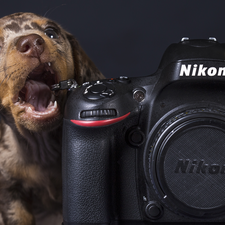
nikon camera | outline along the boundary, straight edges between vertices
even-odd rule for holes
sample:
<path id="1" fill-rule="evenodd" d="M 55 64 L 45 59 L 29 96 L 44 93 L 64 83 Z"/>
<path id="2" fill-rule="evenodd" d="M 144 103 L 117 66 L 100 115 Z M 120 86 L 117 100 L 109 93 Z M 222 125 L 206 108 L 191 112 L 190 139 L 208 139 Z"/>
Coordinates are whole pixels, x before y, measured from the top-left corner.
<path id="1" fill-rule="evenodd" d="M 139 224 L 147 225 L 156 223 L 173 224 L 193 223 L 212 224 L 225 222 L 225 44 L 219 44 L 215 38 L 210 38 L 206 40 L 191 40 L 184 37 L 179 43 L 170 45 L 163 56 L 157 72 L 149 76 L 133 78 L 121 77 L 114 79 L 108 79 L 85 83 L 70 94 L 66 102 L 63 133 L 63 213 L 64 225 L 84 225 Z"/>

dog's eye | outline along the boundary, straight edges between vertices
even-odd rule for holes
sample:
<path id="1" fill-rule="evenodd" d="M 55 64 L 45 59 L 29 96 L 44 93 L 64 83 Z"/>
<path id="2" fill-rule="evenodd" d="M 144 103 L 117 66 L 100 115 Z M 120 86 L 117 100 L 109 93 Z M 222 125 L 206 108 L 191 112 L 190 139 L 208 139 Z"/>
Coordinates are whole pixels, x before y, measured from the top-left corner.
<path id="1" fill-rule="evenodd" d="M 58 39 L 59 37 L 56 31 L 55 30 L 51 28 L 47 28 L 45 31 L 45 36 L 46 34 L 49 38 L 54 39 Z"/>

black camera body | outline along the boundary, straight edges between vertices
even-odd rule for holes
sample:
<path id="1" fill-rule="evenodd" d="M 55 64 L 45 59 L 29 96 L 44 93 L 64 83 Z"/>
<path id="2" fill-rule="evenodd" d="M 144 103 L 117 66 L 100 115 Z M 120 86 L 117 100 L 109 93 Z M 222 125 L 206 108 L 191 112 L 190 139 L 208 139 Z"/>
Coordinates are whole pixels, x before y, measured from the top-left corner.
<path id="1" fill-rule="evenodd" d="M 208 223 L 225 222 L 225 44 L 220 44 L 213 38 L 206 40 L 190 40 L 185 38 L 179 43 L 170 45 L 164 55 L 157 72 L 150 76 L 133 78 L 123 77 L 85 83 L 70 94 L 66 104 L 63 131 L 63 212 L 64 225 L 95 225 L 124 224 L 181 223 Z"/>

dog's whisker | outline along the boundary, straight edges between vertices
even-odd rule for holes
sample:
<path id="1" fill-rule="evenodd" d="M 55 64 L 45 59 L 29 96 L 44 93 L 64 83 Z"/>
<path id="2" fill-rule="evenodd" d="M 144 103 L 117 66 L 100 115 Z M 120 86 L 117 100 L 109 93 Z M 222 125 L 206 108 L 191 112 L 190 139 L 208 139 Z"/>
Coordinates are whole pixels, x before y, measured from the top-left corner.
<path id="1" fill-rule="evenodd" d="M 5 75 L 3 79 L 0 84 L 0 86 L 1 86 L 3 82 L 4 82 L 8 75 L 6 74 L 6 70 L 4 70 L 4 73 Z"/>
<path id="2" fill-rule="evenodd" d="M 5 80 L 6 80 L 7 83 L 8 81 L 12 76 L 14 74 L 20 70 L 21 69 L 23 68 L 20 68 L 14 71 L 9 74 L 6 73 L 6 70 L 4 71 L 5 75 L 0 84 L 0 87 Z M 20 73 L 19 73 L 20 75 L 22 74 Z M 12 67 L 11 65 L 10 67 Z"/>
<path id="3" fill-rule="evenodd" d="M 10 76 L 11 78 L 12 73 L 11 75 L 7 74 L 7 70 L 10 68 L 14 67 L 15 66 L 19 64 L 15 64 L 7 67 L 4 67 L 1 71 L 0 69 L 0 73 L 3 72 L 5 73 L 5 75 L 2 80 L 0 84 L 1 87 L 1 85 L 5 80 L 6 78 L 8 81 L 7 77 Z"/>
<path id="4" fill-rule="evenodd" d="M 0 73 L 13 67 L 15 67 L 19 65 L 19 63 L 16 63 L 12 65 L 5 67 L 4 65 L 4 68 L 0 69 Z"/>
<path id="5" fill-rule="evenodd" d="M 58 52 L 60 56 L 64 57 L 65 55 L 66 54 L 62 51 L 58 49 L 57 50 L 57 54 Z"/>
<path id="6" fill-rule="evenodd" d="M 58 8 L 61 7 L 66 6 L 66 4 L 60 4 L 62 5 L 58 5 L 54 7 L 48 9 L 43 16 L 46 17 L 48 13 L 49 14 L 51 12 L 52 12 Z"/>

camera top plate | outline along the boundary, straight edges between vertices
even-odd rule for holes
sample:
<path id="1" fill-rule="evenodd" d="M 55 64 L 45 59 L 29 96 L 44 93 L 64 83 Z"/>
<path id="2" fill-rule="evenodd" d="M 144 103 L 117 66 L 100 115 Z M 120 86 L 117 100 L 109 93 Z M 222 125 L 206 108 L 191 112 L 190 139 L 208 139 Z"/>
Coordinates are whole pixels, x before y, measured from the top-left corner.
<path id="1" fill-rule="evenodd" d="M 168 47 L 163 56 L 159 66 L 159 69 L 163 69 L 171 63 L 179 61 L 203 61 L 207 60 L 214 61 L 214 60 L 219 61 L 224 61 L 225 59 L 225 44 L 215 41 L 215 39 L 184 39 L 181 42 L 172 44 Z"/>

